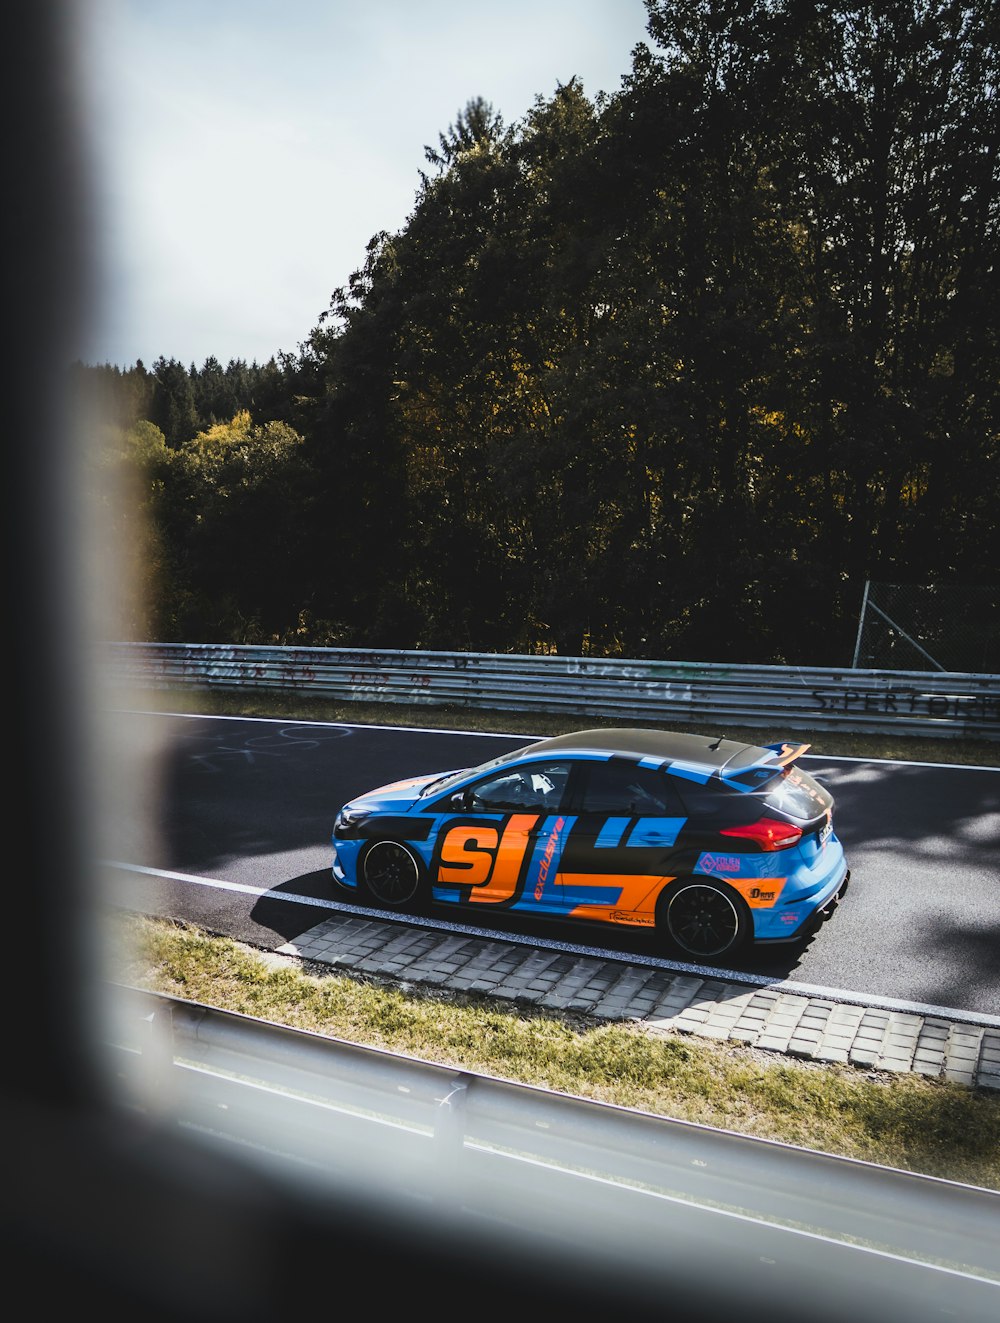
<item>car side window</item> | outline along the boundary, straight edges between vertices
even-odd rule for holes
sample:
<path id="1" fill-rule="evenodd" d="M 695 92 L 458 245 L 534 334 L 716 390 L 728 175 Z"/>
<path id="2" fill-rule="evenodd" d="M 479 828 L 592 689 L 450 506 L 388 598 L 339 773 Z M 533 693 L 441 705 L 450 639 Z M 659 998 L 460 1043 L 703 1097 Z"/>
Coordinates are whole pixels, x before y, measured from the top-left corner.
<path id="1" fill-rule="evenodd" d="M 471 811 L 494 812 L 512 809 L 535 809 L 553 812 L 560 807 L 569 775 L 569 766 L 566 762 L 532 764 L 513 769 L 507 769 L 478 783 L 470 788 L 468 801 Z"/>
<path id="2" fill-rule="evenodd" d="M 630 816 L 676 816 L 683 813 L 678 799 L 661 771 L 642 767 L 635 763 L 613 760 L 592 764 L 584 792 L 583 811 L 589 813 L 623 814 Z"/>

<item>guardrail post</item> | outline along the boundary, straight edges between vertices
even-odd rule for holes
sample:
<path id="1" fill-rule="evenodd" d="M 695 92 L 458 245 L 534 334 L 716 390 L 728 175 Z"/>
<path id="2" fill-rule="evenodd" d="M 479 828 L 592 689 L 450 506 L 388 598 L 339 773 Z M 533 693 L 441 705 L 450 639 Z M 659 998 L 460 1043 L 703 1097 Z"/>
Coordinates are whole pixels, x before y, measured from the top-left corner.
<path id="1" fill-rule="evenodd" d="M 145 1111 L 160 1118 L 168 1117 L 178 1124 L 174 1083 L 174 1032 L 172 1008 L 168 1006 L 141 1016 L 140 1038 L 134 1071 L 130 1073 L 129 1083 Z"/>
<path id="2" fill-rule="evenodd" d="M 459 1075 L 454 1078 L 448 1093 L 441 1100 L 434 1134 L 435 1140 L 448 1155 L 464 1146 L 465 1126 L 465 1114 L 469 1084 L 467 1076 Z"/>
<path id="3" fill-rule="evenodd" d="M 450 1088 L 439 1104 L 434 1130 L 435 1162 L 435 1176 L 438 1182 L 438 1200 L 452 1206 L 461 1202 L 461 1170 L 464 1148 L 466 1111 L 468 1103 L 469 1077 L 460 1074 L 453 1077 Z"/>

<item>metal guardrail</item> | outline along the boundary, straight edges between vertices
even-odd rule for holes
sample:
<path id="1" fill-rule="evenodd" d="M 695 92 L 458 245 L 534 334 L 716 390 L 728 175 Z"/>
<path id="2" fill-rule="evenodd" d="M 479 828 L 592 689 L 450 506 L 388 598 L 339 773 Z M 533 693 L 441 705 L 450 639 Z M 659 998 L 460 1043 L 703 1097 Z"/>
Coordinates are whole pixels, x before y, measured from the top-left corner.
<path id="1" fill-rule="evenodd" d="M 458 707 L 483 710 L 555 713 L 618 719 L 630 723 L 759 727 L 789 733 L 800 727 L 850 732 L 949 738 L 1000 739 L 1000 675 L 763 666 L 523 655 L 208 644 L 119 643 L 105 645 L 100 658 L 104 679 L 121 686 L 162 689 L 191 686 L 220 690 L 256 689 L 304 692 L 344 701 Z"/>
<path id="2" fill-rule="evenodd" d="M 617 1283 L 623 1299 L 677 1300 L 678 1295 L 737 1308 L 745 1318 L 788 1300 L 809 1300 L 811 1320 L 960 1317 L 968 1323 L 993 1323 L 1000 1314 L 1000 1194 L 517 1084 L 324 1037 L 157 994 L 109 984 L 102 1053 L 121 1104 L 207 1139 L 265 1168 L 269 1178 L 305 1184 L 313 1195 L 345 1191 L 371 1214 L 404 1234 L 427 1230 L 483 1256 L 484 1264 L 520 1266 L 542 1250 L 548 1270 Z"/>

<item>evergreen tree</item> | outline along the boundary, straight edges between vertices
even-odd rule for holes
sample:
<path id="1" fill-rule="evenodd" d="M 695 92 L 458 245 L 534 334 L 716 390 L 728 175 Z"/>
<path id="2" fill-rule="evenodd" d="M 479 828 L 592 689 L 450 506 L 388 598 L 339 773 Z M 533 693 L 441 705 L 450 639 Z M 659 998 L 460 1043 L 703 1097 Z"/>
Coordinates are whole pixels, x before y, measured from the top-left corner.
<path id="1" fill-rule="evenodd" d="M 192 438 L 198 430 L 199 421 L 191 375 L 178 360 L 161 357 L 153 365 L 153 379 L 149 418 L 162 432 L 169 448 L 176 449 Z"/>

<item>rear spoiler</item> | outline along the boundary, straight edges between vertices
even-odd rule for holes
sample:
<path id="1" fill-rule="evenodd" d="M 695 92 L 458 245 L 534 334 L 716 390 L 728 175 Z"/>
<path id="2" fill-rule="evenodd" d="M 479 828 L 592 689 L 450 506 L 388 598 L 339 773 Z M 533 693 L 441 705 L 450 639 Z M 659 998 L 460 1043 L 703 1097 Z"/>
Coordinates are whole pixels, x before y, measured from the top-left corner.
<path id="1" fill-rule="evenodd" d="M 776 743 L 763 746 L 776 754 L 777 762 L 782 766 L 788 766 L 802 756 L 811 748 L 811 744 L 806 743 L 802 744 Z"/>

